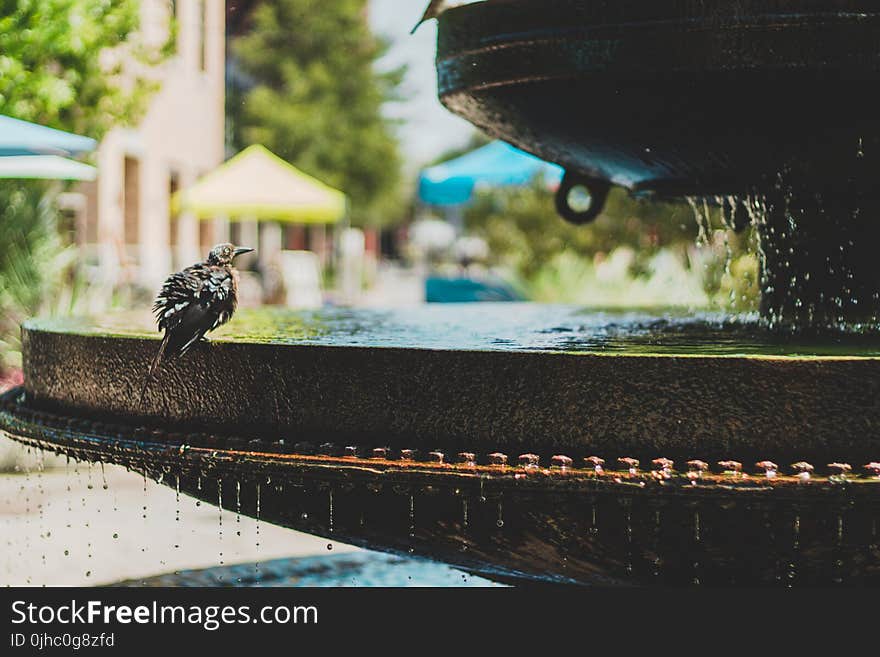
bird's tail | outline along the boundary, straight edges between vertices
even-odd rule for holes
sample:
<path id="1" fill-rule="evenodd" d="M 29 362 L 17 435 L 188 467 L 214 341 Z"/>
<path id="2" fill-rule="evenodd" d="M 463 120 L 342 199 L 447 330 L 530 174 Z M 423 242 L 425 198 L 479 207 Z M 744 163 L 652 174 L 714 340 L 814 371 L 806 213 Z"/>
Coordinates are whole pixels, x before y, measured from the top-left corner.
<path id="1" fill-rule="evenodd" d="M 170 332 L 166 330 L 158 350 L 151 364 L 147 375 L 144 381 L 141 392 L 140 400 L 142 407 L 144 402 L 148 386 L 155 378 L 155 376 L 160 366 L 169 342 L 170 336 Z"/>

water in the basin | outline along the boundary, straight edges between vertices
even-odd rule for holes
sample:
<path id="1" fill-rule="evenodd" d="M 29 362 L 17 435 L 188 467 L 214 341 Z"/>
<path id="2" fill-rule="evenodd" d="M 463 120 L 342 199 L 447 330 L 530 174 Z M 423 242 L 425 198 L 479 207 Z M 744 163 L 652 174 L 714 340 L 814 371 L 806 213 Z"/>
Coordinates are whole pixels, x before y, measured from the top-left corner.
<path id="1" fill-rule="evenodd" d="M 241 310 L 229 324 L 211 335 L 213 340 L 339 346 L 384 347 L 450 350 L 555 351 L 577 353 L 802 356 L 880 356 L 880 336 L 843 333 L 831 333 L 816 337 L 781 334 L 768 330 L 756 314 L 690 313 L 680 310 L 595 310 L 575 307 L 521 303 L 495 303 L 487 304 L 437 304 L 408 309 L 376 310 L 335 308 L 310 311 L 277 309 Z M 48 329 L 76 333 L 130 336 L 154 335 L 148 315 L 110 314 L 100 318 L 71 318 L 60 320 L 36 320 L 33 325 Z"/>

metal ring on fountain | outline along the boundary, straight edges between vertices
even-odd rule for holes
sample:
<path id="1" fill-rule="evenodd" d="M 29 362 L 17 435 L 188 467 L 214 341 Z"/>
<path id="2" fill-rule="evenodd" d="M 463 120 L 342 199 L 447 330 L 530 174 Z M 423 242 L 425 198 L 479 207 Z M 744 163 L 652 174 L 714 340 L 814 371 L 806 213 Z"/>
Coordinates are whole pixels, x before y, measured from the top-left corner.
<path id="1" fill-rule="evenodd" d="M 873 472 L 856 472 L 880 447 L 867 425 L 880 421 L 880 411 L 857 391 L 880 386 L 880 361 L 876 356 L 793 358 L 675 356 L 654 353 L 628 356 L 491 345 L 490 335 L 529 334 L 530 306 L 503 306 L 454 308 L 471 339 L 447 327 L 449 345 L 412 343 L 426 325 L 442 324 L 444 309 L 383 313 L 242 313 L 240 324 L 260 327 L 250 338 L 234 337 L 235 322 L 210 343 L 165 368 L 147 409 L 137 408 L 137 391 L 156 342 L 142 337 L 131 316 L 118 319 L 120 330 L 74 322 L 29 322 L 24 329 L 26 385 L 2 397 L 0 428 L 24 442 L 84 459 L 121 463 L 187 493 L 267 521 L 367 547 L 431 557 L 494 577 L 587 583 L 741 584 L 847 582 L 874 582 L 880 575 L 876 522 L 880 514 L 880 481 Z M 739 468 L 760 458 L 777 460 L 783 467 Z M 578 318 L 573 310 L 557 322 Z"/>

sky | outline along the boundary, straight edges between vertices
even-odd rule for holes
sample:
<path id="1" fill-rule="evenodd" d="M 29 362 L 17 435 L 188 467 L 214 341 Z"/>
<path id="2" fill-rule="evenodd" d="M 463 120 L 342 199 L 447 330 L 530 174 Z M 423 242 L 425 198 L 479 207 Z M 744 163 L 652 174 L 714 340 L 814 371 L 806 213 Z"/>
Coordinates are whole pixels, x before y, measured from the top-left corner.
<path id="1" fill-rule="evenodd" d="M 450 148 L 463 145 L 475 130 L 469 123 L 452 114 L 442 106 L 437 97 L 434 61 L 436 46 L 436 21 L 432 20 L 421 25 L 413 36 L 410 31 L 420 18 L 428 0 L 370 0 L 370 25 L 374 31 L 390 40 L 391 48 L 378 66 L 392 68 L 405 63 L 409 68 L 403 85 L 404 102 L 389 104 L 386 109 L 387 115 L 402 121 L 399 134 L 407 169 L 413 171 Z"/>

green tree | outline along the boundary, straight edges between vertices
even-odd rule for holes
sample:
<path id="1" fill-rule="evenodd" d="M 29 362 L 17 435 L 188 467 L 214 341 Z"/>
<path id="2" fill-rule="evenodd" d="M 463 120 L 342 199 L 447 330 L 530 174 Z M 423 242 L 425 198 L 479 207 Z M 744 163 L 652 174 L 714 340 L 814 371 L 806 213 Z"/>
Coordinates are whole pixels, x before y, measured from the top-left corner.
<path id="1" fill-rule="evenodd" d="M 685 203 L 668 203 L 635 199 L 622 189 L 612 189 L 602 212 L 594 221 L 584 226 L 569 225 L 556 214 L 552 192 L 542 180 L 536 179 L 531 185 L 480 191 L 465 212 L 466 230 L 487 239 L 494 262 L 510 269 L 521 287 L 537 299 L 548 301 L 570 301 L 579 286 L 595 284 L 593 263 L 622 246 L 630 248 L 635 256 L 629 274 L 635 279 L 649 275 L 651 259 L 663 248 L 677 254 L 699 278 L 709 303 L 726 310 L 738 311 L 755 309 L 759 295 L 757 282 L 758 262 L 753 230 L 749 229 L 739 234 L 727 229 L 718 207 L 697 203 L 704 227 L 701 231 L 693 209 Z M 688 261 L 694 244 L 705 244 L 704 255 L 697 263 Z"/>
<path id="2" fill-rule="evenodd" d="M 531 185 L 480 191 L 465 213 L 465 224 L 467 229 L 486 238 L 491 251 L 501 262 L 512 267 L 522 276 L 528 279 L 557 254 L 567 251 L 583 256 L 591 257 L 598 253 L 607 253 L 622 245 L 632 246 L 642 258 L 648 258 L 660 248 L 693 243 L 697 232 L 691 211 L 687 206 L 634 200 L 625 192 L 616 188 L 611 191 L 602 214 L 586 226 L 576 226 L 563 221 L 556 212 L 553 193 L 541 179 L 536 179 Z"/>
<path id="3" fill-rule="evenodd" d="M 58 215 L 54 194 L 46 194 L 47 186 L 43 181 L 23 181 L 15 183 L 6 182 L 0 189 L 0 233 L 4 236 L 3 247 L 0 251 L 0 372 L 10 366 L 16 366 L 20 363 L 19 342 L 19 327 L 21 322 L 39 312 L 49 300 L 56 301 L 65 295 L 59 295 L 59 287 L 66 277 L 66 271 L 72 253 L 64 247 L 57 227 Z"/>
<path id="4" fill-rule="evenodd" d="M 349 194 L 352 220 L 361 225 L 379 225 L 395 218 L 400 206 L 401 160 L 391 121 L 382 115 L 382 105 L 395 97 L 404 69 L 378 73 L 374 65 L 386 50 L 386 44 L 368 31 L 365 0 L 278 0 L 260 4 L 253 12 L 251 30 L 231 43 L 234 62 L 246 82 L 241 93 L 230 93 L 227 112 L 232 124 L 232 141 L 236 149 L 259 142 L 300 168 Z"/>
<path id="5" fill-rule="evenodd" d="M 169 51 L 167 43 L 150 47 L 138 40 L 139 6 L 137 0 L 0 0 L 0 113 L 100 139 L 113 126 L 130 124 L 139 119 L 155 86 L 141 74 L 147 65 L 159 62 Z M 0 251 L 0 370 L 19 363 L 19 323 L 31 315 L 54 309 L 72 295 L 60 293 L 72 286 L 72 253 L 60 239 L 56 195 L 59 186 L 42 181 L 0 180 L 0 232 L 3 236 L 3 247 Z"/>
<path id="6" fill-rule="evenodd" d="M 0 0 L 0 113 L 83 134 L 100 139 L 111 126 L 129 124 L 139 118 L 145 107 L 145 101 L 156 85 L 134 71 L 143 70 L 143 65 L 157 63 L 167 51 L 165 44 L 150 48 L 138 38 L 139 4 L 138 0 Z"/>

